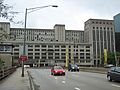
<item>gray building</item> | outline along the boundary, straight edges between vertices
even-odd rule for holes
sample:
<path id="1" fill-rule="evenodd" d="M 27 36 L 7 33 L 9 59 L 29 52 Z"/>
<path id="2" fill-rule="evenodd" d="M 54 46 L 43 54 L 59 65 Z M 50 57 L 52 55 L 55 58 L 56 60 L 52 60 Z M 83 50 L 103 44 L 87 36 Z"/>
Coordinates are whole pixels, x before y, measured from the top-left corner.
<path id="1" fill-rule="evenodd" d="M 80 30 L 66 30 L 64 24 L 56 24 L 53 29 L 43 29 L 27 28 L 25 32 L 26 36 L 25 38 L 26 42 L 26 50 L 25 50 L 27 57 L 28 55 L 28 61 L 25 63 L 28 64 L 34 65 L 32 64 L 41 65 L 51 65 L 56 63 L 59 64 L 65 65 L 66 59 L 67 54 L 68 56 L 68 61 L 76 63 L 82 66 L 101 66 L 99 65 L 103 64 L 104 59 L 104 49 L 107 49 L 108 52 L 115 52 L 115 33 L 114 24 L 113 20 L 92 19 L 91 19 L 90 19 L 85 22 L 84 31 Z M 6 41 L 2 41 L 5 42 L 11 43 L 16 46 L 15 47 L 13 51 L 13 54 L 14 62 L 18 63 L 17 62 L 19 61 L 19 57 L 23 54 L 23 50 L 24 32 L 24 28 L 10 28 L 10 23 L 0 23 L 0 28 L 4 28 L 8 35 L 9 33 L 9 39 Z M 65 49 L 68 49 L 68 53 L 66 53 L 67 50 Z"/>
<path id="2" fill-rule="evenodd" d="M 66 59 L 66 50 L 68 47 L 68 60 L 71 64 L 72 60 L 76 63 L 82 66 L 89 66 L 93 65 L 92 60 L 92 52 L 91 44 L 85 43 L 84 42 L 84 31 L 80 30 L 67 30 L 65 29 L 65 25 L 60 24 L 56 24 L 53 29 L 41 29 L 27 28 L 25 34 L 26 32 L 26 38 L 25 36 L 26 42 L 26 48 L 25 52 L 28 57 L 28 61 L 25 62 L 25 64 L 35 65 L 39 65 L 43 66 L 44 65 L 48 66 L 49 65 L 58 64 L 65 65 Z M 10 24 L 8 23 L 0 23 L 4 30 L 5 28 L 9 35 L 9 39 L 6 41 L 2 41 L 4 42 L 11 43 L 15 46 L 13 50 L 13 55 L 14 63 L 18 63 L 19 61 L 19 57 L 23 54 L 23 50 L 24 32 L 24 28 L 10 28 Z M 6 27 L 3 27 L 4 26 Z"/>
<path id="3" fill-rule="evenodd" d="M 92 44 L 92 50 L 93 62 L 95 66 L 98 66 L 102 64 L 104 59 L 103 60 L 104 54 L 104 49 L 107 49 L 108 52 L 115 52 L 115 35 L 114 31 L 115 32 L 113 20 L 109 20 L 95 19 L 89 19 L 89 20 L 85 22 L 85 26 L 84 30 L 85 29 L 84 33 L 85 39 L 84 37 L 85 43 L 88 43 Z"/>

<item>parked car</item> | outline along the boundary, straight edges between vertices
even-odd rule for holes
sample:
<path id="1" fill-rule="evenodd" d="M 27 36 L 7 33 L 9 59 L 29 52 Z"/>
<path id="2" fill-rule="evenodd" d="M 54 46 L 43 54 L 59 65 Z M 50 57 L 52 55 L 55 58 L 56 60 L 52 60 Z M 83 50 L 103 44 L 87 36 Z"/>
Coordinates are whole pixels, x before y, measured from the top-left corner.
<path id="1" fill-rule="evenodd" d="M 68 71 L 79 71 L 79 69 L 78 65 L 74 64 L 69 64 L 68 69 Z"/>
<path id="2" fill-rule="evenodd" d="M 103 67 L 108 68 L 114 67 L 114 65 L 112 64 L 108 64 Z"/>
<path id="3" fill-rule="evenodd" d="M 51 69 L 51 75 L 65 75 L 65 70 L 60 66 L 53 66 Z"/>
<path id="4" fill-rule="evenodd" d="M 108 81 L 112 81 L 112 80 L 116 81 L 120 81 L 120 67 L 112 67 L 108 70 L 107 75 L 107 77 Z"/>

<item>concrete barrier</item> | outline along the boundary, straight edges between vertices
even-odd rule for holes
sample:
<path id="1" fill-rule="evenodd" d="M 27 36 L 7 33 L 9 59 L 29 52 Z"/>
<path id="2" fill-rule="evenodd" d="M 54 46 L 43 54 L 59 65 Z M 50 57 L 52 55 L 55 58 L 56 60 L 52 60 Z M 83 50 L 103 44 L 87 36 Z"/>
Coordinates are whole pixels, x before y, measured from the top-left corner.
<path id="1" fill-rule="evenodd" d="M 96 73 L 106 74 L 108 70 L 108 68 L 96 67 L 80 67 L 80 71 L 83 71 Z"/>
<path id="2" fill-rule="evenodd" d="M 30 85 L 30 90 L 40 90 L 40 85 L 38 85 L 34 78 L 32 76 L 29 71 L 27 71 L 29 79 Z"/>

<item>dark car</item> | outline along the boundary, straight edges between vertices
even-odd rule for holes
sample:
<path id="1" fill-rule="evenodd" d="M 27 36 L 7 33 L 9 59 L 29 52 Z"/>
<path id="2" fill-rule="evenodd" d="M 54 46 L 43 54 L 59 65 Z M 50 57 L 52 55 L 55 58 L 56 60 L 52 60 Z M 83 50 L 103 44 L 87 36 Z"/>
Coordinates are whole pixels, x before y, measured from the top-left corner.
<path id="1" fill-rule="evenodd" d="M 107 75 L 107 77 L 108 81 L 112 81 L 112 80 L 116 81 L 120 81 L 120 67 L 112 67 L 108 70 Z"/>
<path id="2" fill-rule="evenodd" d="M 68 69 L 68 71 L 79 71 L 79 69 L 78 65 L 74 64 L 69 64 Z"/>
<path id="3" fill-rule="evenodd" d="M 51 69 L 51 75 L 65 75 L 65 70 L 60 66 L 53 66 Z"/>

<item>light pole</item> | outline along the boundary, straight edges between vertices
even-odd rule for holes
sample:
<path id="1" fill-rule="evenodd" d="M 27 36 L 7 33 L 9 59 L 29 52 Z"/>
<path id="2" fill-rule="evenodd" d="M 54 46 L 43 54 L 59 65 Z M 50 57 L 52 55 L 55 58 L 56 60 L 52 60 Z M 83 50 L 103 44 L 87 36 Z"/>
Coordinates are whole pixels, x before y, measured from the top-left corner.
<path id="1" fill-rule="evenodd" d="M 38 7 L 30 8 L 26 8 L 25 11 L 25 17 L 24 30 L 24 36 L 23 49 L 23 55 L 27 54 L 26 53 L 25 51 L 25 47 L 26 35 L 26 28 L 27 18 L 27 14 L 29 10 L 30 12 L 29 13 L 39 10 L 43 8 L 52 7 L 59 7 L 56 5 L 49 5 L 45 6 Z M 22 72 L 21 76 L 24 77 L 24 61 L 22 61 Z"/>

